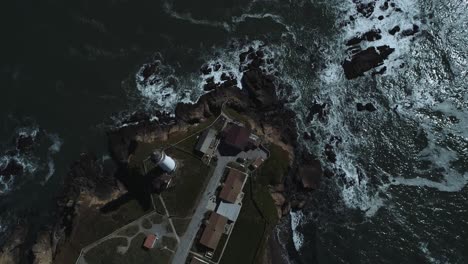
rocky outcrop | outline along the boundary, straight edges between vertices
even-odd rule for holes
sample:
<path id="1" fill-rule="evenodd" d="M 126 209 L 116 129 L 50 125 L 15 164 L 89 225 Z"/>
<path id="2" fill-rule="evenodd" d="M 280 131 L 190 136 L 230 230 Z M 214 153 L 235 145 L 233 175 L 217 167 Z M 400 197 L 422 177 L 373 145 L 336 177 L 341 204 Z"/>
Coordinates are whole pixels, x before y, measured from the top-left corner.
<path id="1" fill-rule="evenodd" d="M 386 45 L 375 48 L 376 47 L 370 47 L 365 50 L 359 51 L 353 54 L 350 59 L 345 60 L 342 65 L 347 79 L 354 79 L 362 75 L 366 72 L 383 64 L 384 60 L 387 59 L 390 54 L 394 52 L 394 49 Z"/>
<path id="2" fill-rule="evenodd" d="M 347 41 L 346 45 L 349 46 L 351 46 L 356 45 L 365 40 L 368 41 L 373 41 L 378 40 L 382 38 L 380 29 L 373 29 L 359 36 L 357 36 Z"/>
<path id="3" fill-rule="evenodd" d="M 24 223 L 19 223 L 15 229 L 9 237 L 9 239 L 3 246 L 0 251 L 0 263 L 5 264 L 19 264 L 23 259 L 24 254 L 22 249 L 22 245 L 23 245 L 29 230 L 25 227 Z"/>
<path id="4" fill-rule="evenodd" d="M 10 159 L 9 159 L 4 167 L 0 167 L 0 177 L 7 181 L 12 177 L 21 175 L 22 174 L 24 170 L 23 165 L 20 164 L 16 159 L 12 158 Z"/>
<path id="5" fill-rule="evenodd" d="M 365 105 L 361 103 L 357 103 L 356 105 L 357 111 L 364 111 L 373 112 L 377 110 L 373 104 L 371 103 L 366 103 Z"/>
<path id="6" fill-rule="evenodd" d="M 51 234 L 48 232 L 41 232 L 38 236 L 36 242 L 32 248 L 32 252 L 33 258 L 32 264 L 52 264 L 53 262 L 53 247 L 51 238 Z"/>

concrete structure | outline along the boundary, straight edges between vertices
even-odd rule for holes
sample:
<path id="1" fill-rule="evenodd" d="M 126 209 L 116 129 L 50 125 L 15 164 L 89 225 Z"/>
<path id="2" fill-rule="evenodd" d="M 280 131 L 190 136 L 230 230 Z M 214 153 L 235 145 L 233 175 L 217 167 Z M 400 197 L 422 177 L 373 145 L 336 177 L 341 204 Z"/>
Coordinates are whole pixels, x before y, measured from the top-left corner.
<path id="1" fill-rule="evenodd" d="M 163 151 L 161 151 L 155 150 L 151 155 L 151 161 L 155 163 L 158 166 L 164 171 L 169 173 L 175 171 L 176 167 L 176 164 L 174 160 L 170 157 Z"/>
<path id="2" fill-rule="evenodd" d="M 227 223 L 228 219 L 225 217 L 221 215 L 214 212 L 212 212 L 209 218 L 208 223 L 204 229 L 199 243 L 213 250 L 214 251 L 217 247 L 221 237 L 224 232 L 225 226 Z"/>
<path id="3" fill-rule="evenodd" d="M 234 204 L 230 203 L 220 202 L 220 203 L 216 212 L 217 213 L 227 218 L 228 220 L 232 221 L 236 221 L 240 212 L 241 208 L 241 205 L 239 204 Z"/>
<path id="4" fill-rule="evenodd" d="M 242 190 L 246 176 L 245 174 L 237 170 L 233 169 L 229 169 L 229 172 L 227 176 L 222 189 L 219 195 L 219 198 L 227 202 L 231 203 L 235 203 L 238 197 Z"/>
<path id="5" fill-rule="evenodd" d="M 149 234 L 146 238 L 144 242 L 143 247 L 145 247 L 147 249 L 152 249 L 154 246 L 157 239 L 156 235 L 152 234 Z"/>
<path id="6" fill-rule="evenodd" d="M 199 138 L 196 147 L 195 145 L 195 150 L 200 153 L 204 155 L 209 151 L 210 147 L 210 146 L 214 141 L 216 138 L 216 130 L 210 128 L 204 131 Z"/>

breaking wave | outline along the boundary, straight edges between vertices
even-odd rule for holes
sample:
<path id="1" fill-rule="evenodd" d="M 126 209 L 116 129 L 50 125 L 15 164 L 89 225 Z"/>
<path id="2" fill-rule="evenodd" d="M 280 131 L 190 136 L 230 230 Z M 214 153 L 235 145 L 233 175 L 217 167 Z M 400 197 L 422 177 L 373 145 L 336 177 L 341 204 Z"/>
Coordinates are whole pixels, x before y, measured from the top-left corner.
<path id="1" fill-rule="evenodd" d="M 43 185 L 55 172 L 55 166 L 53 156 L 60 151 L 63 142 L 57 134 L 49 133 L 36 127 L 21 127 L 16 130 L 14 135 L 16 147 L 8 146 L 2 150 L 3 154 L 0 157 L 0 195 L 5 195 L 17 188 L 32 178 L 36 178 L 40 175 L 44 175 L 41 181 Z M 44 151 L 41 149 L 48 147 Z"/>

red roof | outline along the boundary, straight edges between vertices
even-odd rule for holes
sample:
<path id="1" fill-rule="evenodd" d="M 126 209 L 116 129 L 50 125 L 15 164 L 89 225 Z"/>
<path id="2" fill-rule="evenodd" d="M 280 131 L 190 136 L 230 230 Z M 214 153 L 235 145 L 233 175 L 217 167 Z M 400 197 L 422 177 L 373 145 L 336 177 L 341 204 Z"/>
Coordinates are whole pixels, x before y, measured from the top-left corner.
<path id="1" fill-rule="evenodd" d="M 225 217 L 215 212 L 212 212 L 208 221 L 208 223 L 204 230 L 200 239 L 200 243 L 205 246 L 211 249 L 215 250 L 217 247 L 221 237 L 224 231 L 224 228 L 227 223 L 228 219 Z"/>
<path id="2" fill-rule="evenodd" d="M 149 234 L 146 238 L 143 246 L 148 249 L 152 249 L 153 248 L 155 243 L 157 239 L 156 235 L 152 234 Z"/>
<path id="3" fill-rule="evenodd" d="M 224 185 L 219 195 L 220 198 L 228 202 L 233 203 L 236 201 L 238 196 L 242 190 L 242 188 L 246 175 L 237 170 L 231 169 L 229 169 L 229 172 L 226 179 L 224 183 Z"/>
<path id="4" fill-rule="evenodd" d="M 244 149 L 246 147 L 249 140 L 250 133 L 250 129 L 240 126 L 233 124 L 232 125 L 225 129 L 224 132 L 224 140 L 226 144 L 233 146 L 240 149 Z"/>

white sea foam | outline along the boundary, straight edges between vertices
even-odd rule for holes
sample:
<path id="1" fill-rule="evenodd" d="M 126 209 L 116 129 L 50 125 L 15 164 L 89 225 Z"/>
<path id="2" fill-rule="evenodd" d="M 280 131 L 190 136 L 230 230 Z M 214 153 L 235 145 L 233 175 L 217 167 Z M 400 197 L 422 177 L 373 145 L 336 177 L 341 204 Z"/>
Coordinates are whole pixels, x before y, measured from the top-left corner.
<path id="1" fill-rule="evenodd" d="M 293 242 L 296 250 L 298 251 L 302 248 L 304 241 L 304 235 L 296 229 L 301 225 L 301 224 L 304 218 L 304 215 L 302 211 L 299 211 L 295 212 L 291 211 L 290 213 L 291 219 L 291 228 L 293 232 Z"/>

